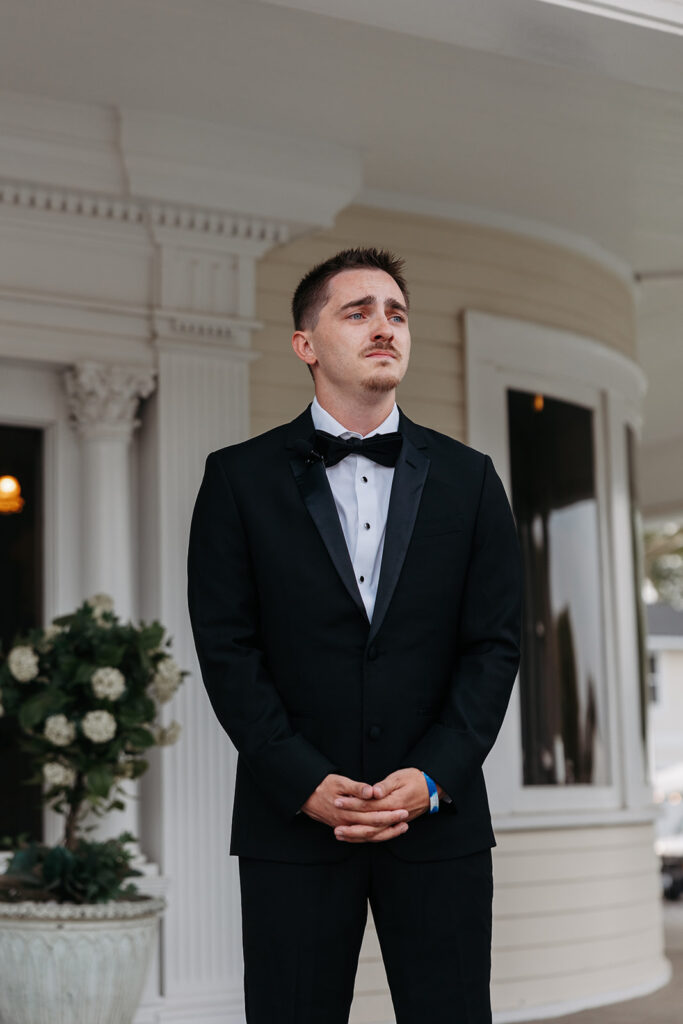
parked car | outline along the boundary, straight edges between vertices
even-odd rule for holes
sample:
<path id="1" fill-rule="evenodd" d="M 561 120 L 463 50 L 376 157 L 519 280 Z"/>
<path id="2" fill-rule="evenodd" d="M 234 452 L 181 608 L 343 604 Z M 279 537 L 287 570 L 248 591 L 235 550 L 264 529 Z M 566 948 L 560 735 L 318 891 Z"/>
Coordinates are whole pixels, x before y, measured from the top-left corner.
<path id="1" fill-rule="evenodd" d="M 661 864 L 661 877 L 664 897 L 669 900 L 677 900 L 683 893 L 683 832 L 679 835 L 656 841 L 656 848 Z"/>

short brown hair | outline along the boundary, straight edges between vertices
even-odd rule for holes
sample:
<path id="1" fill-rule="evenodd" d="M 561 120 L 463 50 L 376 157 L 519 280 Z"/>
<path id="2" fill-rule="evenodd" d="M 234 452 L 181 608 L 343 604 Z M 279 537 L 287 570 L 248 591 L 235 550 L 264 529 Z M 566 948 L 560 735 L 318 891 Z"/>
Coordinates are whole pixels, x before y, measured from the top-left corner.
<path id="1" fill-rule="evenodd" d="M 392 277 L 404 296 L 406 307 L 410 306 L 407 286 L 403 274 L 404 260 L 385 250 L 373 248 L 354 248 L 344 250 L 312 268 L 302 279 L 296 289 L 292 301 L 292 313 L 295 330 L 303 330 L 315 327 L 321 310 L 328 300 L 329 296 L 327 288 L 330 279 L 342 271 L 365 268 L 382 270 Z"/>

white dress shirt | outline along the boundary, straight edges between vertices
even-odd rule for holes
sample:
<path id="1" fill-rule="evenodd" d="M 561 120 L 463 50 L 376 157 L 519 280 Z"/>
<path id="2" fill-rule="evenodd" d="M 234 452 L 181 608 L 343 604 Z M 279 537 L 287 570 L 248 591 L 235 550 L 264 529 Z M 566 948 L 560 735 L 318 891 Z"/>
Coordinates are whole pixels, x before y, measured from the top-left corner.
<path id="1" fill-rule="evenodd" d="M 380 465 L 362 455 L 350 454 L 333 467 L 325 467 L 361 595 L 370 621 L 373 613 L 377 591 L 394 469 Z M 315 428 L 346 439 L 368 437 L 375 434 L 397 431 L 399 426 L 399 414 L 396 402 L 387 417 L 376 429 L 365 435 L 349 430 L 333 418 L 314 398 L 310 408 Z M 451 798 L 443 791 L 441 799 L 451 804 Z"/>
<path id="2" fill-rule="evenodd" d="M 369 619 L 372 620 L 378 585 L 394 467 L 383 466 L 362 455 L 351 454 L 335 465 L 326 469 L 328 478 L 358 585 Z M 387 417 L 376 429 L 365 435 L 349 430 L 333 418 L 314 398 L 311 409 L 314 427 L 345 439 L 353 437 L 359 438 L 397 431 L 399 424 L 399 412 L 396 403 Z"/>

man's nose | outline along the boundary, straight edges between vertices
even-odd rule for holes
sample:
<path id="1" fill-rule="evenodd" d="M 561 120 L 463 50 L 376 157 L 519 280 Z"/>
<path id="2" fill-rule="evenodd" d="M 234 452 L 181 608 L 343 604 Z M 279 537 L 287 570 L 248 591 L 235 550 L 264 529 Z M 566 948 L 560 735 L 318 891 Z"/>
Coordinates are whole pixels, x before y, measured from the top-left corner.
<path id="1" fill-rule="evenodd" d="M 393 336 L 393 324 L 389 320 L 382 316 L 380 316 L 372 326 L 372 334 L 373 340 L 390 340 Z"/>

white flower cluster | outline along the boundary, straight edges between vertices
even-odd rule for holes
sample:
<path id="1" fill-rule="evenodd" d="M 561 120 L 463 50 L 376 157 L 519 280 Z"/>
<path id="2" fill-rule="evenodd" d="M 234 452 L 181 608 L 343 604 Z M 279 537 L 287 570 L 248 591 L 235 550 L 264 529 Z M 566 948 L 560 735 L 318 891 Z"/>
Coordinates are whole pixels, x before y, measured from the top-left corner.
<path id="1" fill-rule="evenodd" d="M 93 674 L 91 678 L 91 683 L 93 691 L 96 697 L 112 701 L 117 699 L 125 692 L 125 678 L 121 672 L 115 667 L 105 666 L 97 669 Z"/>
<path id="2" fill-rule="evenodd" d="M 50 787 L 56 786 L 69 788 L 74 786 L 76 779 L 76 771 L 72 768 L 57 762 L 50 762 L 43 765 L 43 775 L 45 783 Z"/>
<path id="3" fill-rule="evenodd" d="M 91 607 L 95 621 L 100 625 L 107 626 L 111 624 L 103 620 L 103 612 L 113 612 L 114 608 L 114 603 L 112 597 L 104 593 L 98 593 L 87 599 L 87 604 Z"/>
<path id="4" fill-rule="evenodd" d="M 67 746 L 75 740 L 76 730 L 74 723 L 70 722 L 64 714 L 57 714 L 47 717 L 44 728 L 44 736 L 56 746 Z"/>
<path id="5" fill-rule="evenodd" d="M 53 623 L 45 627 L 43 638 L 44 646 L 50 646 L 57 635 L 65 631 L 63 626 Z"/>
<path id="6" fill-rule="evenodd" d="M 20 682 L 27 682 L 33 679 L 38 675 L 39 667 L 39 661 L 38 656 L 32 647 L 19 645 L 11 649 L 8 655 L 8 664 L 11 674 Z"/>
<path id="7" fill-rule="evenodd" d="M 83 718 L 81 724 L 82 731 L 86 737 L 95 743 L 105 743 L 112 739 L 116 733 L 117 725 L 115 718 L 111 713 L 105 710 L 88 711 Z"/>
<path id="8" fill-rule="evenodd" d="M 181 670 L 172 657 L 166 656 L 158 664 L 155 673 L 148 689 L 152 696 L 160 703 L 164 703 L 170 700 L 177 690 L 181 680 Z"/>
<path id="9" fill-rule="evenodd" d="M 166 727 L 156 726 L 153 731 L 157 744 L 161 746 L 172 745 L 178 740 L 181 730 L 181 724 L 174 720 Z"/>

